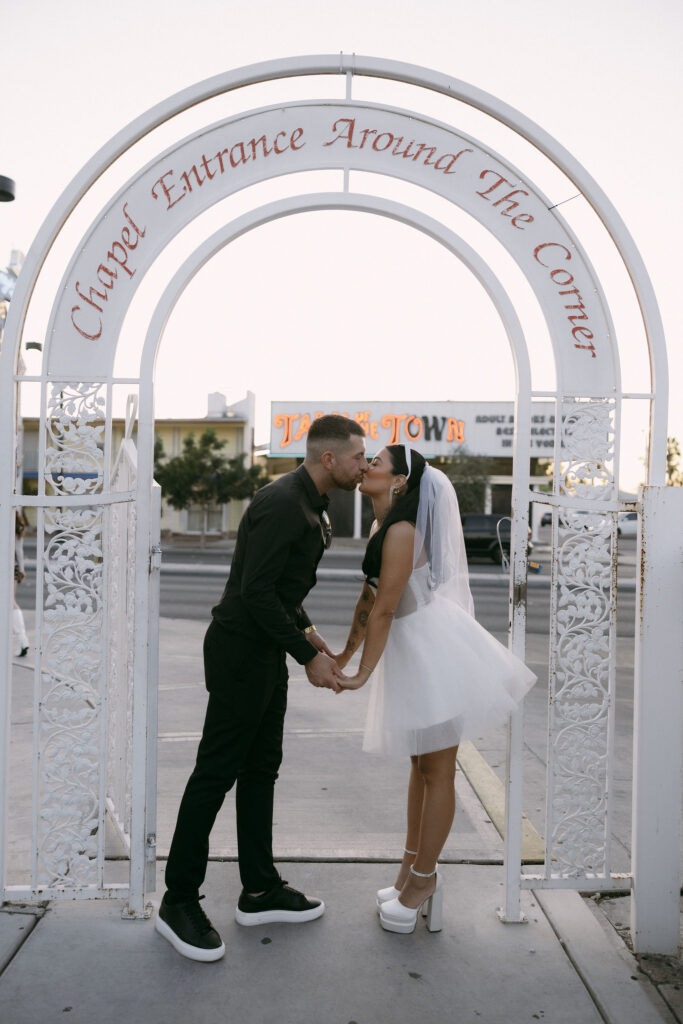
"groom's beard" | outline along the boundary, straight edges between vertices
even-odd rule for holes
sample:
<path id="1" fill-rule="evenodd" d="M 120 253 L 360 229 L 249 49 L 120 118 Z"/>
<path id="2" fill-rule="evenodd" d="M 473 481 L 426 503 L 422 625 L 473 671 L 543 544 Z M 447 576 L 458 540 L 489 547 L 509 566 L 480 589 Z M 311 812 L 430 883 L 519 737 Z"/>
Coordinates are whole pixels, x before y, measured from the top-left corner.
<path id="1" fill-rule="evenodd" d="M 355 477 L 351 480 L 345 479 L 335 479 L 333 476 L 334 485 L 336 488 L 347 491 L 354 491 L 359 486 L 363 479 Z"/>

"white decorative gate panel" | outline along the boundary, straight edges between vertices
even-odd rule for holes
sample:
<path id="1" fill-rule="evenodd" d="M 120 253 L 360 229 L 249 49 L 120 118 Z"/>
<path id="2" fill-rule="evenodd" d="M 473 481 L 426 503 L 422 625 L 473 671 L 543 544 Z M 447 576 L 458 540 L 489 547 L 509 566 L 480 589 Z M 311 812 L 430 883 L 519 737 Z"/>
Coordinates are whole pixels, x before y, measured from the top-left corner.
<path id="1" fill-rule="evenodd" d="M 101 503 L 105 473 L 105 388 L 100 384 L 52 383 L 46 390 L 42 457 L 43 477 L 38 484 L 47 501 L 38 518 L 37 601 L 37 631 L 40 641 L 36 654 L 34 702 L 34 833 L 31 889 L 55 890 L 96 886 L 102 882 L 104 859 L 104 825 L 102 791 L 105 770 L 101 752 L 104 729 L 104 566 L 105 506 Z"/>
<path id="2" fill-rule="evenodd" d="M 158 564 L 153 572 L 148 563 L 137 573 L 137 455 L 133 438 L 138 396 L 129 397 L 125 433 L 112 459 L 111 382 L 50 382 L 45 387 L 37 520 L 36 596 L 36 652 L 33 701 L 33 814 L 30 879 L 4 889 L 12 898 L 108 895 L 128 895 L 131 916 L 144 913 L 144 870 L 150 844 L 154 853 L 155 771 L 134 779 L 136 709 L 145 720 L 139 734 L 142 767 L 154 752 L 156 702 L 147 695 L 156 688 L 157 657 L 148 645 L 150 619 L 135 622 L 137 591 L 146 590 L 145 602 L 158 617 Z M 107 865 L 107 817 L 136 868 L 136 887 L 112 881 Z M 146 544 L 158 543 L 159 519 L 158 487 L 154 486 L 152 517 L 146 525 Z M 139 850 L 130 844 L 135 811 L 142 815 Z M 135 667 L 139 650 L 144 651 L 144 665 Z M 156 643 L 157 627 L 154 621 L 151 634 Z M 134 787 L 141 790 L 136 804 Z"/>
<path id="3" fill-rule="evenodd" d="M 103 607 L 103 507 L 47 508 L 42 519 L 44 541 L 41 571 L 43 610 L 36 680 L 35 720 L 37 724 L 34 778 L 38 796 L 34 804 L 34 859 L 31 887 L 79 887 L 97 884 L 101 874 L 103 825 L 101 798 L 103 765 L 100 756 L 103 730 L 102 641 L 104 624 Z"/>
<path id="4" fill-rule="evenodd" d="M 609 852 L 610 818 L 609 813 L 611 758 L 615 706 L 614 697 L 616 626 L 617 517 L 613 462 L 615 453 L 615 401 L 573 399 L 562 402 L 555 470 L 555 495 L 572 504 L 559 506 L 554 514 L 551 592 L 552 605 L 550 646 L 548 776 L 546 830 L 546 876 L 578 880 L 585 889 L 598 877 L 603 888 L 610 872 Z"/>

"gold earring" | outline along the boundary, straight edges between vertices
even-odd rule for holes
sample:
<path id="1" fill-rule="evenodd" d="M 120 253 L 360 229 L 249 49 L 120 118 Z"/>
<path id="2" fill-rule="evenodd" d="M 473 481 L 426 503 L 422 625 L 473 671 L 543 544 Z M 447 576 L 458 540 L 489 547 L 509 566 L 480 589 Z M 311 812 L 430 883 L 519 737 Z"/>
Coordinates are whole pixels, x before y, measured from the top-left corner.
<path id="1" fill-rule="evenodd" d="M 395 496 L 402 496 L 407 489 L 407 481 L 406 484 L 392 484 L 390 488 L 390 494 L 392 501 Z"/>

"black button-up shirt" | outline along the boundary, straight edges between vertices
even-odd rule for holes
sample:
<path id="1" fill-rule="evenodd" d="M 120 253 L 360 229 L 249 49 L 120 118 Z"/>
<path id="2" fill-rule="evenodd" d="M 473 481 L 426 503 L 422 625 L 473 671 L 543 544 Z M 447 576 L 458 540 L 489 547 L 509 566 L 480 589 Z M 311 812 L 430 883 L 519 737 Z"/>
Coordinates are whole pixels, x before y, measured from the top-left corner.
<path id="1" fill-rule="evenodd" d="M 316 582 L 316 569 L 324 550 L 324 536 L 320 518 L 330 499 L 320 494 L 303 464 L 296 470 L 270 483 L 257 492 L 241 520 L 228 580 L 219 604 L 211 610 L 215 619 L 227 628 L 257 642 L 270 642 L 287 651 L 302 665 L 309 661 L 318 653 L 301 630 L 311 622 L 302 607 L 302 602 Z"/>

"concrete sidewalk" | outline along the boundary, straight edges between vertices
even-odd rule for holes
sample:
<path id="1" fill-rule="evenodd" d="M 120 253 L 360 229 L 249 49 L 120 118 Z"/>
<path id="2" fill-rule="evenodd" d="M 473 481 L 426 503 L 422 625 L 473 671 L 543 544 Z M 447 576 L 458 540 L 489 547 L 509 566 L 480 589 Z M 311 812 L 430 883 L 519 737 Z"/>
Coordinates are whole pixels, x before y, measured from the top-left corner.
<path id="1" fill-rule="evenodd" d="M 645 1024 L 677 1021 L 597 905 L 573 892 L 522 893 L 527 924 L 501 924 L 495 912 L 503 901 L 503 844 L 473 786 L 463 772 L 456 773 L 457 819 L 443 853 L 444 930 L 430 935 L 420 919 L 414 935 L 393 935 L 380 929 L 374 905 L 375 889 L 393 883 L 396 859 L 402 846 L 406 766 L 402 761 L 360 755 L 361 734 L 369 688 L 339 697 L 310 688 L 299 666 L 292 666 L 284 761 L 277 792 L 274 837 L 281 873 L 295 886 L 326 900 L 326 915 L 312 924 L 240 928 L 233 919 L 240 886 L 235 858 L 234 799 L 229 796 L 214 830 L 204 906 L 226 942 L 227 956 L 215 965 L 184 961 L 154 930 L 153 921 L 121 921 L 122 903 L 92 901 L 54 902 L 43 908 L 6 905 L 0 912 L 0 1018 L 3 1024 L 39 1024 L 63 1020 L 75 1024 L 119 1024 L 120 1020 L 199 1024 L 228 1021 L 287 1024 L 476 1024 L 526 1024 L 537 1020 L 561 1024 Z M 192 765 L 205 704 L 200 657 L 204 623 L 162 619 L 159 712 L 158 893 L 163 892 L 163 868 L 181 792 Z M 15 664 L 13 717 L 20 747 L 30 735 L 30 665 Z M 21 819 L 10 844 L 15 872 L 22 871 L 30 841 Z M 108 852 L 108 881 L 125 881 L 126 865 L 113 842 Z M 346 630 L 325 629 L 333 648 L 342 643 Z M 20 749 L 17 764 L 25 764 L 26 750 Z"/>
<path id="2" fill-rule="evenodd" d="M 119 905 L 89 902 L 53 903 L 44 912 L 0 913 L 0 941 L 4 946 L 31 930 L 0 979 L 0 1015 L 4 1024 L 47 1024 L 61 1020 L 74 1024 L 117 1024 L 121 1021 L 185 1024 L 216 1024 L 220 1022 L 276 1022 L 280 1024 L 476 1024 L 529 1024 L 538 1020 L 554 1024 L 647 1024 L 671 1020 L 656 993 L 577 894 L 556 894 L 541 905 L 533 893 L 524 894 L 523 907 L 530 921 L 523 925 L 502 925 L 495 915 L 495 903 L 502 892 L 502 867 L 452 864 L 444 868 L 444 930 L 431 935 L 421 919 L 414 935 L 387 934 L 380 927 L 374 907 L 374 890 L 392 880 L 392 870 L 384 865 L 309 863 L 283 866 L 287 879 L 326 899 L 325 917 L 306 925 L 274 925 L 242 929 L 232 918 L 239 889 L 236 865 L 211 862 L 205 886 L 207 910 L 226 942 L 227 955 L 216 964 L 199 964 L 182 959 L 154 930 L 153 921 L 123 922 Z"/>

